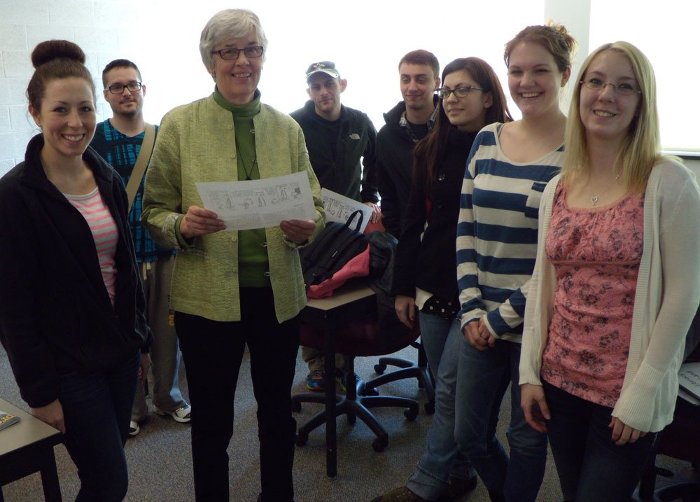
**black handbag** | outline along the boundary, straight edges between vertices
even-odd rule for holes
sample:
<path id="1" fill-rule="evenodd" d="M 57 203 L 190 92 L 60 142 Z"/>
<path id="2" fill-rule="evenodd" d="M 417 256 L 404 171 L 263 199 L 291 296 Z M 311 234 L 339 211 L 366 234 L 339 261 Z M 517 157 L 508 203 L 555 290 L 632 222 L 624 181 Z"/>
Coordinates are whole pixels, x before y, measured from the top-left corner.
<path id="1" fill-rule="evenodd" d="M 304 280 L 307 287 L 313 285 L 318 284 L 331 277 L 349 261 L 367 248 L 368 243 L 365 235 L 360 232 L 363 220 L 363 213 L 358 210 L 350 214 L 346 223 L 328 222 L 321 233 L 308 245 L 299 250 Z M 353 229 L 351 225 L 357 215 L 357 221 Z"/>

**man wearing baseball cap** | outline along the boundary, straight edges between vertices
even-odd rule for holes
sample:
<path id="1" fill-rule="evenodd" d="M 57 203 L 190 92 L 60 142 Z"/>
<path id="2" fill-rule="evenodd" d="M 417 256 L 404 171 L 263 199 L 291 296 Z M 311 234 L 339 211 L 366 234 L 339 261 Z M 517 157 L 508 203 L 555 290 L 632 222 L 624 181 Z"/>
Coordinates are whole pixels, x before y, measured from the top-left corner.
<path id="1" fill-rule="evenodd" d="M 375 164 L 376 131 L 366 113 L 341 105 L 341 94 L 347 88 L 347 79 L 342 79 L 334 63 L 329 61 L 312 63 L 306 70 L 307 92 L 310 99 L 303 107 L 291 114 L 303 130 L 312 166 L 322 187 L 363 203 L 373 208 L 372 221 L 380 221 L 381 213 L 377 204 L 379 200 Z M 307 380 L 307 388 L 312 391 L 324 391 L 324 360 L 322 351 L 302 346 L 302 356 L 309 366 L 310 371 Z M 342 368 L 342 356 L 336 354 L 336 368 Z"/>

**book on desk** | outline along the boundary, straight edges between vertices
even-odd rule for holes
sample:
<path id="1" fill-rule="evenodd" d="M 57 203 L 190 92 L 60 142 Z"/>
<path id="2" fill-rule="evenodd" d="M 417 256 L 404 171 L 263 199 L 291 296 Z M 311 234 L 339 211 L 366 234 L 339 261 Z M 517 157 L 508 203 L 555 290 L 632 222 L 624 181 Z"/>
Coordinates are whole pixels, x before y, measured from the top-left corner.
<path id="1" fill-rule="evenodd" d="M 695 362 L 691 363 L 684 363 L 681 367 L 679 374 L 679 382 L 681 390 L 688 394 L 697 400 L 700 400 L 700 362 Z"/>
<path id="2" fill-rule="evenodd" d="M 4 429 L 10 426 L 19 422 L 20 421 L 20 417 L 0 410 L 0 430 Z"/>

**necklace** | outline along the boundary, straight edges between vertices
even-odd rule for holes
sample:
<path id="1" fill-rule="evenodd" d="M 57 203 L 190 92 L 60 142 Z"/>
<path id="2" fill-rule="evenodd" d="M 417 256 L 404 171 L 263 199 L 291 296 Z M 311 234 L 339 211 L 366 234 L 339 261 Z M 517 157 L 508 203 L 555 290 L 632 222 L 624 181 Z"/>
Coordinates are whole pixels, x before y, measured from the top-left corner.
<path id="1" fill-rule="evenodd" d="M 594 193 L 590 198 L 591 203 L 593 208 L 597 206 L 600 199 L 600 193 Z M 615 181 L 618 181 L 620 178 L 620 173 L 618 172 L 615 177 Z M 602 193 L 605 195 L 609 189 Z"/>
<path id="2" fill-rule="evenodd" d="M 239 144 L 237 136 L 235 139 L 236 145 L 237 153 L 240 158 L 243 169 L 246 176 L 245 179 L 250 181 L 253 172 L 257 164 L 257 152 L 253 145 L 254 156 L 249 170 L 246 166 L 245 158 L 242 154 L 242 149 L 241 151 Z M 254 134 L 254 130 L 250 132 Z"/>

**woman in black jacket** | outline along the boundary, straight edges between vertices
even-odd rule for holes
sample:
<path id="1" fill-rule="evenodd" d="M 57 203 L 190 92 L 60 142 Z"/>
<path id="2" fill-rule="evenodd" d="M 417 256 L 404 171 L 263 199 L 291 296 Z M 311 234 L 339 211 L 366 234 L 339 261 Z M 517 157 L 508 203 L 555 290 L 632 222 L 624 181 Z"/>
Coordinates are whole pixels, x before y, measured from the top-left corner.
<path id="1" fill-rule="evenodd" d="M 28 85 L 29 112 L 42 132 L 30 140 L 24 161 L 0 179 L 0 338 L 6 350 L 23 399 L 29 404 L 33 415 L 64 433 L 64 442 L 77 467 L 82 486 L 76 500 L 119 501 L 126 495 L 128 480 L 123 447 L 127 434 L 139 363 L 139 349 L 146 348 L 149 336 L 143 313 L 144 303 L 127 219 L 128 205 L 123 185 L 111 167 L 88 147 L 96 128 L 95 89 L 82 49 L 69 41 L 40 42 L 31 55 L 36 70 Z"/>
<path id="2" fill-rule="evenodd" d="M 454 437 L 455 413 L 455 390 L 457 375 L 457 357 L 462 336 L 456 315 L 459 309 L 456 269 L 455 239 L 461 187 L 467 158 L 473 141 L 480 129 L 487 124 L 510 120 L 503 91 L 493 69 L 481 59 L 471 57 L 454 60 L 445 67 L 442 76 L 443 87 L 437 91 L 441 101 L 438 119 L 430 133 L 416 145 L 413 182 L 404 227 L 398 244 L 394 276 L 395 309 L 400 320 L 410 328 L 414 325 L 417 310 L 421 334 L 429 365 L 436 379 L 435 413 L 429 429 L 424 453 L 406 485 L 375 499 L 379 501 L 408 500 L 436 500 L 445 496 L 450 500 L 473 489 L 476 483 L 476 476 L 463 453 L 459 452 Z"/>

